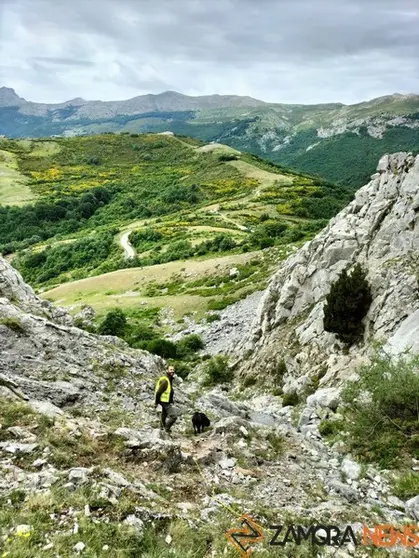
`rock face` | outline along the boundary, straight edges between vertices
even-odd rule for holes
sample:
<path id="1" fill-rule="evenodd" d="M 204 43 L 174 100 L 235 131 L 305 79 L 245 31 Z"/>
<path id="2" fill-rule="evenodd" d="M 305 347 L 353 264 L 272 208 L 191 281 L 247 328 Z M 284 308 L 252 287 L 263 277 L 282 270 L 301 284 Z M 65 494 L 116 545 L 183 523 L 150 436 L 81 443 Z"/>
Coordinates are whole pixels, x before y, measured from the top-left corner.
<path id="1" fill-rule="evenodd" d="M 40 410 L 45 409 L 48 415 L 55 406 L 63 407 L 77 403 L 100 403 L 109 381 L 117 378 L 120 383 L 119 397 L 126 400 L 126 405 L 131 406 L 141 399 L 152 397 L 154 378 L 160 371 L 163 363 L 161 359 L 143 351 L 133 351 L 121 339 L 96 336 L 72 326 L 72 319 L 67 313 L 40 299 L 8 263 L 0 258 L 0 390 L 11 390 L 28 400 Z"/>
<path id="2" fill-rule="evenodd" d="M 384 156 L 379 162 L 376 174 L 372 176 L 371 182 L 357 192 L 354 200 L 330 222 L 326 228 L 286 261 L 272 278 L 261 300 L 250 333 L 238 348 L 238 352 L 254 352 L 243 369 L 264 372 L 275 367 L 284 354 L 291 354 L 286 363 L 290 378 L 307 376 L 323 370 L 321 386 L 342 380 L 369 354 L 367 348 L 351 349 L 350 354 L 344 356 L 335 336 L 323 330 L 323 304 L 332 283 L 343 269 L 359 262 L 368 273 L 367 278 L 372 288 L 373 302 L 365 319 L 365 340 L 389 341 L 386 348 L 395 353 L 410 347 L 417 352 L 419 348 L 416 332 L 419 324 L 418 278 L 419 274 L 419 158 L 406 153 Z"/>

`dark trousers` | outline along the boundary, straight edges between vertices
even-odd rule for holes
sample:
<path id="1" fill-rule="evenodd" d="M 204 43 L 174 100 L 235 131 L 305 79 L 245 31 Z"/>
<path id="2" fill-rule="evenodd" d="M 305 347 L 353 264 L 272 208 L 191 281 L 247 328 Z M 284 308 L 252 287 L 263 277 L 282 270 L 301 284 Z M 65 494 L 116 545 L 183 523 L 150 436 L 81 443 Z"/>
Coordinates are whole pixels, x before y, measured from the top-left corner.
<path id="1" fill-rule="evenodd" d="M 174 408 L 173 404 L 169 403 L 160 403 L 162 408 L 161 423 L 162 427 L 167 430 L 170 430 L 173 425 L 177 419 L 177 415 Z"/>

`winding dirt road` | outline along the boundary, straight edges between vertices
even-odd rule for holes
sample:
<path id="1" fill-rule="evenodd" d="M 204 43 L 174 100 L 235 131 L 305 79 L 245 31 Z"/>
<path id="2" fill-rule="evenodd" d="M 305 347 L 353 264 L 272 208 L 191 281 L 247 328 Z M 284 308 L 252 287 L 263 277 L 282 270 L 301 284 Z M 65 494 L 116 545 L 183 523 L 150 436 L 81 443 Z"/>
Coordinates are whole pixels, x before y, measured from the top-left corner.
<path id="1" fill-rule="evenodd" d="M 123 234 L 120 239 L 120 244 L 125 253 L 124 255 L 125 259 L 132 259 L 136 256 L 136 252 L 129 240 L 129 237 L 132 231 L 133 230 L 129 230 Z"/>

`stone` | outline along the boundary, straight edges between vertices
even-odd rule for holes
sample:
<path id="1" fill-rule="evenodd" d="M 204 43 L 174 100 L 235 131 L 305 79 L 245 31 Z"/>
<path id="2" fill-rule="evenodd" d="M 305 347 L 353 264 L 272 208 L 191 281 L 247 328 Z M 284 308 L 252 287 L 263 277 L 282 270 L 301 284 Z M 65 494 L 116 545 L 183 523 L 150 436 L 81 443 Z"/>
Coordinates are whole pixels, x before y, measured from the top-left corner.
<path id="1" fill-rule="evenodd" d="M 240 431 L 243 435 L 243 436 L 247 438 L 249 435 L 249 433 L 245 426 L 241 425 L 239 429 Z"/>
<path id="2" fill-rule="evenodd" d="M 405 507 L 405 505 L 403 501 L 397 497 L 392 495 L 390 495 L 387 499 L 387 503 L 392 506 L 398 508 L 404 509 Z"/>
<path id="3" fill-rule="evenodd" d="M 230 469 L 234 467 L 237 461 L 237 459 L 224 457 L 219 462 L 219 466 L 223 469 Z"/>
<path id="4" fill-rule="evenodd" d="M 361 466 L 350 458 L 351 457 L 347 456 L 342 460 L 341 470 L 344 475 L 349 479 L 356 480 L 358 479 L 361 473 Z"/>
<path id="5" fill-rule="evenodd" d="M 132 527 L 136 530 L 137 534 L 137 536 L 142 537 L 142 536 L 144 532 L 144 521 L 135 515 L 129 515 L 124 521 L 124 523 Z"/>
<path id="6" fill-rule="evenodd" d="M 162 440 L 162 434 L 159 429 L 145 428 L 141 430 L 136 430 L 131 428 L 127 428 L 121 427 L 116 430 L 114 434 L 123 438 L 126 440 L 125 445 L 131 448 L 145 449 L 154 447 L 158 442 Z"/>
<path id="7" fill-rule="evenodd" d="M 233 417 L 229 417 L 223 418 L 217 421 L 214 425 L 213 429 L 213 433 L 217 435 L 222 434 L 228 433 L 235 434 L 242 434 L 242 427 L 247 431 L 249 425 L 248 421 L 235 416 Z"/>
<path id="8" fill-rule="evenodd" d="M 340 399 L 340 391 L 336 388 L 323 388 L 318 390 L 307 398 L 307 406 L 314 408 L 318 407 L 327 408 L 334 410 L 338 407 Z"/>
<path id="9" fill-rule="evenodd" d="M 3 450 L 9 453 L 16 454 L 28 454 L 32 452 L 38 448 L 38 444 L 32 443 L 22 443 L 4 442 L 0 442 L 0 450 Z"/>
<path id="10" fill-rule="evenodd" d="M 40 459 L 36 459 L 33 463 L 33 467 L 38 468 L 42 468 L 46 463 L 47 465 L 47 460 L 39 458 Z"/>
<path id="11" fill-rule="evenodd" d="M 83 552 L 83 551 L 86 547 L 86 546 L 83 542 L 79 541 L 81 542 L 76 543 L 73 548 L 75 552 L 79 553 Z"/>
<path id="12" fill-rule="evenodd" d="M 88 482 L 91 471 L 91 469 L 80 467 L 76 468 L 74 468 L 69 471 L 68 476 L 68 480 L 71 482 L 78 484 L 84 484 Z"/>
<path id="13" fill-rule="evenodd" d="M 287 368 L 289 376 L 297 379 L 313 375 L 313 371 L 323 372 L 322 388 L 308 397 L 307 406 L 335 409 L 339 403 L 339 392 L 322 392 L 323 388 L 335 390 L 361 365 L 368 362 L 372 339 L 387 343 L 392 352 L 398 353 L 410 346 L 413 354 L 419 353 L 417 329 L 419 325 L 419 311 L 417 267 L 414 262 L 418 259 L 419 231 L 417 224 L 419 165 L 419 157 L 405 152 L 385 156 L 379 163 L 379 171 L 366 186 L 358 190 L 353 201 L 331 220 L 321 232 L 281 263 L 262 296 L 251 327 L 234 348 L 236 354 L 246 354 L 237 367 L 237 375 L 264 374 L 271 369 L 279 354 L 288 354 Z M 349 354 L 343 354 L 341 344 L 333 333 L 324 331 L 322 313 L 325 297 L 341 271 L 359 262 L 368 272 L 368 279 L 372 290 L 373 300 L 365 319 L 365 343 L 352 347 Z M 289 347 L 295 344 L 296 339 L 298 343 L 291 356 Z"/>
<path id="14" fill-rule="evenodd" d="M 336 479 L 327 479 L 326 483 L 330 489 L 342 496 L 346 499 L 351 503 L 357 502 L 359 498 L 358 493 L 356 490 L 343 483 Z"/>
<path id="15" fill-rule="evenodd" d="M 408 500 L 405 504 L 405 508 L 408 513 L 417 521 L 419 521 L 419 495 Z"/>
<path id="16" fill-rule="evenodd" d="M 59 416 L 63 416 L 64 412 L 60 408 L 48 401 L 41 401 L 31 400 L 28 405 L 36 412 L 48 417 L 49 418 L 54 419 Z"/>
<path id="17" fill-rule="evenodd" d="M 110 469 L 106 469 L 105 468 L 104 473 L 108 478 L 111 483 L 117 486 L 125 487 L 130 486 L 131 483 L 120 473 L 114 471 Z"/>

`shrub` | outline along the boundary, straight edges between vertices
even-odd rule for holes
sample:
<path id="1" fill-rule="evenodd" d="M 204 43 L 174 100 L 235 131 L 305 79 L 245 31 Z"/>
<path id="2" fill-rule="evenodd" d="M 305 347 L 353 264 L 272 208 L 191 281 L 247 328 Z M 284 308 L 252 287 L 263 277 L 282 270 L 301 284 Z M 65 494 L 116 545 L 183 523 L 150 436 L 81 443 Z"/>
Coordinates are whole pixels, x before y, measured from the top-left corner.
<path id="1" fill-rule="evenodd" d="M 359 380 L 348 384 L 342 394 L 343 401 L 348 404 L 349 421 L 347 427 L 352 451 L 367 461 L 377 461 L 384 467 L 392 466 L 417 453 L 419 449 L 419 422 L 418 418 L 419 400 L 419 358 L 399 357 L 396 361 L 385 355 L 378 355 L 371 365 L 362 367 L 359 372 Z"/>
<path id="2" fill-rule="evenodd" d="M 100 325 L 98 329 L 99 335 L 109 335 L 123 337 L 126 330 L 127 322 L 125 314 L 122 310 L 117 308 L 109 311 Z"/>
<path id="3" fill-rule="evenodd" d="M 284 407 L 289 406 L 296 406 L 299 402 L 299 398 L 297 393 L 293 392 L 289 393 L 283 394 L 282 403 Z"/>
<path id="4" fill-rule="evenodd" d="M 185 355 L 185 356 L 189 354 L 194 353 L 204 348 L 204 344 L 202 338 L 197 334 L 192 334 L 187 336 L 186 336 L 177 343 L 177 349 L 178 355 Z"/>
<path id="5" fill-rule="evenodd" d="M 228 357 L 220 355 L 218 355 L 208 360 L 205 366 L 205 380 L 204 384 L 209 387 L 217 384 L 231 382 L 235 376 L 232 371 L 228 366 Z"/>
<path id="6" fill-rule="evenodd" d="M 129 333 L 125 336 L 125 340 L 129 343 L 129 345 L 135 348 L 141 348 L 141 344 L 156 338 L 158 334 L 150 326 L 143 324 L 138 324 L 131 327 Z"/>
<path id="7" fill-rule="evenodd" d="M 152 353 L 160 356 L 163 358 L 172 358 L 172 359 L 177 357 L 177 349 L 176 344 L 166 339 L 160 338 L 149 341 L 143 344 L 143 348 Z"/>
<path id="8" fill-rule="evenodd" d="M 222 153 L 224 154 L 220 154 L 218 158 L 220 162 L 221 161 L 228 161 L 237 160 L 238 158 L 236 154 L 230 153 Z"/>
<path id="9" fill-rule="evenodd" d="M 257 384 L 257 377 L 252 375 L 247 375 L 243 380 L 242 384 L 243 388 L 252 387 L 252 386 Z"/>
<path id="10" fill-rule="evenodd" d="M 176 375 L 182 378 L 182 379 L 186 379 L 188 376 L 191 370 L 190 366 L 186 363 L 178 360 L 174 360 L 170 359 L 168 362 L 168 364 L 174 367 Z"/>
<path id="11" fill-rule="evenodd" d="M 216 322 L 214 321 L 219 321 L 221 318 L 220 314 L 216 313 L 211 313 L 206 316 L 206 322 L 209 323 Z"/>
<path id="12" fill-rule="evenodd" d="M 329 332 L 336 333 L 339 340 L 349 345 L 357 342 L 362 338 L 364 331 L 364 326 L 362 322 L 370 306 L 372 299 L 370 287 L 366 279 L 366 274 L 358 263 L 349 276 L 347 270 L 343 270 L 336 281 L 332 285 L 329 293 L 326 298 L 326 303 L 324 309 L 324 329 Z"/>
<path id="13" fill-rule="evenodd" d="M 321 435 L 326 437 L 330 436 L 334 436 L 340 432 L 343 426 L 341 421 L 324 419 L 320 422 L 319 427 L 319 431 Z"/>
<path id="14" fill-rule="evenodd" d="M 281 359 L 278 363 L 276 367 L 272 372 L 274 379 L 278 382 L 282 384 L 284 376 L 287 374 L 287 368 L 284 359 Z"/>

